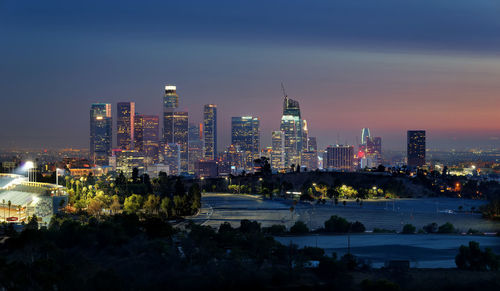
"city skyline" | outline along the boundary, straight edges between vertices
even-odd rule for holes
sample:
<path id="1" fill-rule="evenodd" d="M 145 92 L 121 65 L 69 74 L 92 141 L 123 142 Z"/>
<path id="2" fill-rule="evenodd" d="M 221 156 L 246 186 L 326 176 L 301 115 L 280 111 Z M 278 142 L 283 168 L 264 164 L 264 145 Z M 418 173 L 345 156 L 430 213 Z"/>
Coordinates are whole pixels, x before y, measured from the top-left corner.
<path id="1" fill-rule="evenodd" d="M 202 122 L 202 104 L 217 104 L 219 113 L 219 150 L 230 144 L 230 117 L 252 115 L 261 117 L 262 145 L 271 145 L 271 133 L 279 124 L 281 99 L 280 82 L 284 82 L 290 97 L 299 101 L 312 135 L 317 137 L 320 149 L 335 143 L 357 144 L 360 128 L 368 127 L 384 139 L 384 148 L 404 151 L 406 130 L 423 128 L 427 130 L 428 148 L 450 149 L 500 147 L 500 125 L 497 110 L 500 105 L 500 69 L 498 27 L 498 4 L 487 0 L 470 3 L 458 0 L 451 8 L 439 1 L 423 1 L 405 6 L 389 0 L 364 10 L 349 1 L 312 1 L 304 13 L 300 13 L 301 5 L 294 3 L 241 3 L 236 6 L 226 2 L 210 5 L 200 1 L 187 4 L 157 3 L 142 7 L 124 0 L 119 7 L 103 3 L 98 12 L 75 3 L 2 2 L 0 12 L 0 29 L 10 45 L 0 48 L 4 61 L 0 69 L 2 98 L 10 103 L 0 109 L 0 122 L 11 125 L 0 128 L 0 148 L 31 147 L 41 148 L 88 147 L 86 107 L 93 103 L 105 102 L 114 104 L 126 100 L 137 102 L 137 111 L 160 116 L 159 103 L 163 84 L 176 84 L 183 99 L 178 110 L 190 112 L 190 122 Z M 176 9 L 178 15 L 167 18 L 153 17 L 168 9 Z M 132 14 L 142 25 L 133 25 L 128 20 Z M 385 29 L 391 23 L 401 23 L 397 28 Z M 467 21 L 468 29 L 455 33 Z M 25 110 L 19 118 L 17 107 Z M 452 15 L 466 15 L 466 20 Z M 122 12 L 114 15 L 115 8 Z M 341 30 L 330 29 L 339 25 Z"/>

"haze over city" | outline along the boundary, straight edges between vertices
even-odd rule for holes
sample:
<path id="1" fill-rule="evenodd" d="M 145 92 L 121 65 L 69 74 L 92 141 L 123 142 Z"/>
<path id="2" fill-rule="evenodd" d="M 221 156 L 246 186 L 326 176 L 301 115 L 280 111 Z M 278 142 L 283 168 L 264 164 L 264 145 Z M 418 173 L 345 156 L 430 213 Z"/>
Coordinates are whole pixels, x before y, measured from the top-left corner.
<path id="1" fill-rule="evenodd" d="M 500 135 L 498 111 L 500 107 L 500 4 L 496 1 L 453 1 L 453 5 L 447 5 L 447 1 L 386 1 L 309 1 L 306 7 L 299 1 L 219 1 L 213 4 L 209 1 L 160 1 L 105 3 L 98 1 L 73 2 L 61 1 L 0 1 L 0 29 L 5 45 L 1 46 L 0 86 L 3 105 L 0 109 L 0 148 L 88 147 L 88 106 L 96 102 L 136 101 L 136 111 L 146 114 L 160 114 L 164 84 L 175 84 L 180 98 L 180 109 L 188 111 L 192 122 L 202 121 L 202 104 L 218 104 L 219 149 L 230 144 L 231 116 L 251 115 L 261 117 L 261 145 L 270 145 L 271 131 L 279 128 L 283 97 L 280 86 L 283 81 L 289 96 L 300 102 L 303 117 L 307 120 L 311 135 L 316 136 L 320 147 L 336 143 L 358 144 L 362 127 L 370 127 L 374 135 L 383 136 L 385 149 L 404 150 L 407 129 L 426 129 L 429 149 L 498 148 Z"/>

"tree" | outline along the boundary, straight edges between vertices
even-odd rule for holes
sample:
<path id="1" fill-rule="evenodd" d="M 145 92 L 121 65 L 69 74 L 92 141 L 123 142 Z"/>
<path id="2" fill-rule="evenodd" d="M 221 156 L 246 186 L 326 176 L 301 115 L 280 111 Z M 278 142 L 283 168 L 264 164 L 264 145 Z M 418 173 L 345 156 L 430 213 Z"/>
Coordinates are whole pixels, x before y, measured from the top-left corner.
<path id="1" fill-rule="evenodd" d="M 125 197 L 124 206 L 124 211 L 128 214 L 130 214 L 138 212 L 141 208 L 142 202 L 143 200 L 142 196 L 136 194 L 132 194 L 132 195 L 126 198 Z"/>
<path id="2" fill-rule="evenodd" d="M 309 232 L 309 230 L 307 226 L 304 222 L 300 221 L 297 221 L 290 229 L 290 233 L 297 234 L 304 234 Z"/>
<path id="3" fill-rule="evenodd" d="M 463 245 L 459 247 L 459 254 L 455 257 L 455 261 L 458 268 L 464 270 L 487 271 L 491 270 L 495 271 L 499 270 L 500 264 L 500 256 L 494 254 L 490 248 L 487 248 L 482 252 L 479 246 L 479 243 L 474 241 L 470 241 L 468 247 Z"/>
<path id="4" fill-rule="evenodd" d="M 324 223 L 325 231 L 329 232 L 338 233 L 346 233 L 349 231 L 350 223 L 345 219 L 336 215 L 333 215 Z"/>
<path id="5" fill-rule="evenodd" d="M 365 227 L 361 222 L 357 221 L 355 221 L 355 222 L 351 224 L 351 232 L 358 233 L 360 233 L 365 232 L 366 228 Z"/>
<path id="6" fill-rule="evenodd" d="M 200 186 L 196 183 L 195 183 L 189 188 L 188 193 L 188 195 L 191 205 L 190 204 L 191 210 L 191 214 L 193 214 L 197 212 L 201 207 L 201 191 Z"/>
<path id="7" fill-rule="evenodd" d="M 177 178 L 174 188 L 174 195 L 184 195 L 185 193 L 185 189 L 184 184 L 180 178 Z"/>
<path id="8" fill-rule="evenodd" d="M 26 229 L 37 230 L 38 230 L 39 225 L 38 224 L 38 217 L 35 215 L 33 215 L 29 220 L 28 224 L 26 225 Z"/>
<path id="9" fill-rule="evenodd" d="M 406 224 L 403 226 L 402 233 L 405 234 L 414 234 L 416 230 L 416 227 L 411 224 Z"/>
<path id="10" fill-rule="evenodd" d="M 454 233 L 455 231 L 454 225 L 449 222 L 446 222 L 446 223 L 440 226 L 439 227 L 438 232 L 441 233 Z"/>
<path id="11" fill-rule="evenodd" d="M 438 227 L 437 223 L 433 222 L 434 223 L 431 223 L 423 227 L 423 230 L 428 233 L 436 233 L 438 231 Z"/>
<path id="12" fill-rule="evenodd" d="M 139 171 L 137 167 L 134 167 L 132 171 L 132 183 L 134 183 L 134 184 L 139 182 Z"/>
<path id="13" fill-rule="evenodd" d="M 110 209 L 113 214 L 117 214 L 119 211 L 121 207 L 120 202 L 119 204 L 119 199 L 117 195 L 113 195 L 112 200 L 113 198 L 113 200 L 110 206 Z"/>
<path id="14" fill-rule="evenodd" d="M 144 204 L 144 210 L 149 214 L 153 214 L 158 213 L 160 206 L 160 197 L 156 196 L 157 195 L 149 194 L 146 201 Z"/>
<path id="15" fill-rule="evenodd" d="M 161 200 L 161 204 L 160 207 L 163 212 L 167 214 L 167 217 L 172 217 L 174 209 L 174 206 L 172 200 L 168 197 L 166 197 Z"/>
<path id="16" fill-rule="evenodd" d="M 94 216 L 98 216 L 100 213 L 103 207 L 102 203 L 100 200 L 96 199 L 92 199 L 89 204 L 87 208 L 87 212 L 92 215 Z"/>
<path id="17" fill-rule="evenodd" d="M 261 228 L 260 223 L 259 223 L 256 221 L 252 221 L 245 219 L 240 221 L 240 231 L 243 233 L 256 233 L 260 232 Z"/>

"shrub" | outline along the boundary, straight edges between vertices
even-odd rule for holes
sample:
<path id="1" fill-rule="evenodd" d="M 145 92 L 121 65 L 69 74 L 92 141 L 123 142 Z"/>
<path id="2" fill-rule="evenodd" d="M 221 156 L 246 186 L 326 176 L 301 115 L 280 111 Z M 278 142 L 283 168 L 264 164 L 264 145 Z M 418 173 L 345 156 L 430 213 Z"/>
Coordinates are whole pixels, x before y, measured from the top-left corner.
<path id="1" fill-rule="evenodd" d="M 416 227 L 411 224 L 406 224 L 403 226 L 402 233 L 405 234 L 414 234 L 416 230 Z"/>
<path id="2" fill-rule="evenodd" d="M 440 226 L 439 225 L 438 233 L 454 233 L 456 231 L 452 223 L 446 222 L 446 223 Z"/>
<path id="3" fill-rule="evenodd" d="M 468 229 L 467 234 L 481 234 L 481 233 L 480 231 L 475 229 L 469 228 L 469 231 Z"/>
<path id="4" fill-rule="evenodd" d="M 373 233 L 396 233 L 396 231 L 395 230 L 391 230 L 380 228 L 374 228 L 373 231 Z"/>
<path id="5" fill-rule="evenodd" d="M 309 232 L 309 230 L 307 226 L 304 222 L 300 221 L 297 221 L 290 229 L 290 233 L 297 234 L 304 234 Z"/>

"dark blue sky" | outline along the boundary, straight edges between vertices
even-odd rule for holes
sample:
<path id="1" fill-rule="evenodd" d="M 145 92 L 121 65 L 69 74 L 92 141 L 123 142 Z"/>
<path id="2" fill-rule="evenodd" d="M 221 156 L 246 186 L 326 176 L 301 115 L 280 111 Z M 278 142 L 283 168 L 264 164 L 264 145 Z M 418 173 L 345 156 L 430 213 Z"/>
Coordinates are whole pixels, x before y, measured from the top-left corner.
<path id="1" fill-rule="evenodd" d="M 362 127 L 370 127 L 373 134 L 382 136 L 388 148 L 403 148 L 406 129 L 427 128 L 431 147 L 500 146 L 500 2 L 496 0 L 438 0 L 252 1 L 44 1 L 0 0 L 0 93 L 2 104 L 0 108 L 0 147 L 60 147 L 69 146 L 86 147 L 88 143 L 88 110 L 92 102 L 136 101 L 138 112 L 159 114 L 163 87 L 167 83 L 176 83 L 181 99 L 181 107 L 189 111 L 193 121 L 200 121 L 203 103 L 219 104 L 220 149 L 229 143 L 230 117 L 245 114 L 261 117 L 263 146 L 269 143 L 270 131 L 278 128 L 281 108 L 280 82 L 284 81 L 289 95 L 299 100 L 312 135 L 316 135 L 321 146 L 337 142 L 354 143 Z"/>

